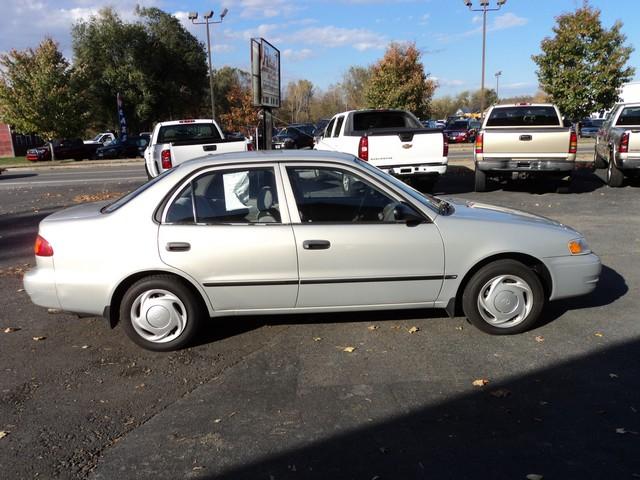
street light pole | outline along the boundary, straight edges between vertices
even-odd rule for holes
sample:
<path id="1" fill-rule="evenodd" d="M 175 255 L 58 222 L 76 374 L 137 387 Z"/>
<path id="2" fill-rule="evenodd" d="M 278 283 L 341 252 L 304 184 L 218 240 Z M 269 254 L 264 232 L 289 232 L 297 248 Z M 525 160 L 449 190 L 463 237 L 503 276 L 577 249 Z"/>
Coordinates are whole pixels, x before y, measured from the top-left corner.
<path id="1" fill-rule="evenodd" d="M 481 8 L 473 8 L 473 4 L 472 0 L 463 0 L 466 7 L 471 11 L 482 12 L 483 16 L 482 49 L 482 63 L 481 86 L 480 98 L 481 104 L 481 118 L 484 118 L 485 102 L 485 75 L 486 43 L 486 26 L 487 12 L 500 10 L 501 7 L 505 4 L 507 0 L 497 0 L 497 8 L 490 8 L 490 0 L 480 0 L 479 4 Z"/>
<path id="2" fill-rule="evenodd" d="M 192 22 L 194 24 L 206 24 L 208 61 L 209 71 L 210 97 L 212 119 L 215 119 L 215 111 L 214 88 L 213 77 L 212 60 L 212 56 L 209 24 L 217 24 L 221 23 L 228 12 L 228 8 L 225 8 L 220 15 L 220 20 L 216 21 L 211 20 L 214 14 L 214 11 L 208 11 L 203 14 L 204 21 L 200 22 L 196 21 L 198 17 L 198 12 L 189 12 L 188 17 Z"/>
<path id="3" fill-rule="evenodd" d="M 502 74 L 502 71 L 499 71 L 495 73 L 496 81 L 496 100 L 499 100 L 499 78 Z"/>

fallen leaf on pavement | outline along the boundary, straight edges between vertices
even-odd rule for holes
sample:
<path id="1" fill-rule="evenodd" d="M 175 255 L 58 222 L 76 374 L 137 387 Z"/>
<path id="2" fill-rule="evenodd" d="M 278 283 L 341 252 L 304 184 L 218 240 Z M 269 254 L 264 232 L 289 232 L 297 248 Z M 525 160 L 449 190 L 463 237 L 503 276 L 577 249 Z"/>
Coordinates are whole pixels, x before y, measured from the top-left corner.
<path id="1" fill-rule="evenodd" d="M 501 388 L 490 392 L 490 396 L 491 395 L 497 398 L 504 398 L 508 397 L 511 393 L 512 392 L 507 389 Z"/>
<path id="2" fill-rule="evenodd" d="M 373 331 L 378 329 L 378 326 L 374 325 L 370 325 L 372 326 L 368 326 L 368 330 Z"/>
<path id="3" fill-rule="evenodd" d="M 50 314 L 57 314 L 61 313 L 61 310 L 59 309 L 50 308 L 46 311 Z"/>
<path id="4" fill-rule="evenodd" d="M 314 342 L 318 342 L 322 340 L 322 338 L 320 337 L 314 337 L 313 340 Z"/>
<path id="5" fill-rule="evenodd" d="M 197 471 L 202 470 L 206 467 L 200 466 L 196 466 L 192 468 L 192 471 Z"/>
<path id="6" fill-rule="evenodd" d="M 221 422 L 222 420 L 219 418 L 218 418 L 214 420 L 214 424 L 215 422 L 216 424 Z"/>
<path id="7" fill-rule="evenodd" d="M 32 337 L 34 341 L 41 341 L 46 339 L 46 336 L 36 336 Z"/>
<path id="8" fill-rule="evenodd" d="M 459 331 L 462 331 L 463 329 L 463 327 L 461 326 L 456 326 L 455 329 Z"/>
<path id="9" fill-rule="evenodd" d="M 536 336 L 535 339 L 536 342 L 541 343 L 545 341 L 544 337 L 542 336 Z"/>
<path id="10" fill-rule="evenodd" d="M 73 199 L 74 203 L 92 202 L 99 201 L 108 200 L 121 197 L 124 194 L 121 192 L 102 192 L 97 194 L 88 194 L 76 195 Z"/>
<path id="11" fill-rule="evenodd" d="M 409 329 L 408 328 L 408 332 L 411 334 L 416 333 L 419 331 L 419 328 L 415 326 L 414 326 Z"/>
<path id="12" fill-rule="evenodd" d="M 6 431 L 0 431 L 0 439 L 4 438 L 5 437 L 10 433 Z"/>
<path id="13" fill-rule="evenodd" d="M 351 353 L 355 351 L 356 349 L 357 348 L 352 346 L 348 346 L 344 348 L 343 351 L 347 353 Z"/>
<path id="14" fill-rule="evenodd" d="M 472 384 L 475 386 L 479 386 L 481 387 L 486 385 L 490 382 L 489 381 L 488 379 L 477 379 L 472 382 Z"/>
<path id="15" fill-rule="evenodd" d="M 12 333 L 20 330 L 20 328 L 16 327 L 8 327 L 3 330 L 4 333 Z"/>
<path id="16" fill-rule="evenodd" d="M 599 337 L 603 337 L 604 335 L 604 334 L 600 332 L 596 332 L 594 335 L 594 336 Z"/>

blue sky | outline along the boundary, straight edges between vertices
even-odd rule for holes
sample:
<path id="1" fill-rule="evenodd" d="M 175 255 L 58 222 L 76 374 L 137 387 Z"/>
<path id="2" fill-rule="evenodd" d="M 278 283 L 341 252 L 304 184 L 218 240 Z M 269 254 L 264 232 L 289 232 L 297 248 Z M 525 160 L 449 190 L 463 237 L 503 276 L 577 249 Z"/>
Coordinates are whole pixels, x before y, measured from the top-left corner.
<path id="1" fill-rule="evenodd" d="M 290 80 L 309 79 L 321 90 L 338 81 L 351 65 L 369 65 L 381 58 L 389 41 L 414 42 L 422 52 L 425 68 L 439 83 L 436 97 L 479 88 L 481 68 L 481 16 L 468 10 L 461 0 L 221 0 L 212 1 L 134 0 L 115 0 L 109 3 L 90 0 L 0 0 L 3 13 L 0 23 L 0 51 L 36 46 L 46 34 L 59 42 L 65 54 L 71 55 L 69 29 L 73 21 L 87 17 L 105 5 L 112 5 L 124 19 L 132 19 L 136 3 L 156 6 L 177 16 L 191 32 L 204 42 L 206 38 L 204 26 L 192 26 L 187 19 L 187 12 L 213 10 L 218 14 L 225 6 L 229 12 L 223 23 L 212 28 L 214 69 L 227 64 L 249 70 L 249 38 L 263 36 L 282 51 L 283 88 Z M 582 0 L 508 0 L 499 12 L 490 12 L 488 19 L 486 81 L 488 87 L 495 88 L 495 72 L 500 71 L 500 96 L 534 93 L 538 86 L 531 55 L 539 52 L 540 40 L 550 35 L 556 16 L 582 5 Z M 590 0 L 591 5 L 601 9 L 603 25 L 609 27 L 618 19 L 623 20 L 627 43 L 640 49 L 640 0 Z M 635 50 L 629 63 L 639 69 L 636 78 L 640 79 L 640 52 Z M 480 0 L 472 0 L 476 7 Z"/>

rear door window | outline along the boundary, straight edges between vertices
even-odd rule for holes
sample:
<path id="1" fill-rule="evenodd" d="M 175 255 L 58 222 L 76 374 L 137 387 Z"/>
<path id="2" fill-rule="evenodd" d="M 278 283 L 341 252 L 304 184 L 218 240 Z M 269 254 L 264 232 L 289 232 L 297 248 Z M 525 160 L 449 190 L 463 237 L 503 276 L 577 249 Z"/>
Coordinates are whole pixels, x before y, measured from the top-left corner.
<path id="1" fill-rule="evenodd" d="M 635 107 L 627 107 L 623 110 L 618 118 L 616 125 L 623 126 L 635 126 L 640 125 L 640 105 Z"/>
<path id="2" fill-rule="evenodd" d="M 338 137 L 342 127 L 344 120 L 345 116 L 341 116 L 337 118 L 337 120 L 335 130 L 333 135 L 334 137 Z"/>
<path id="3" fill-rule="evenodd" d="M 490 127 L 511 126 L 560 126 L 561 124 L 555 109 L 550 106 L 513 106 L 515 107 L 494 108 L 487 120 L 486 126 Z"/>

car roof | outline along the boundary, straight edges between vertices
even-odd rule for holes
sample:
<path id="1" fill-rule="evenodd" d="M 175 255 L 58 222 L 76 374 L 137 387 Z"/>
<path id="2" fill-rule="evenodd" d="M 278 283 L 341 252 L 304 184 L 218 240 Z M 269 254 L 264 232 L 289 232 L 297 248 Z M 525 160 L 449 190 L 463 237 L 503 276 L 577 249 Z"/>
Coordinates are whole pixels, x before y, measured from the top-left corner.
<path id="1" fill-rule="evenodd" d="M 245 163 L 279 162 L 288 161 L 327 161 L 351 165 L 356 164 L 356 159 L 353 155 L 337 152 L 333 152 L 309 150 L 264 150 L 260 151 L 254 151 L 227 153 L 200 157 L 182 163 L 178 167 L 188 168 L 192 170 L 207 166 L 231 164 L 240 162 Z"/>

